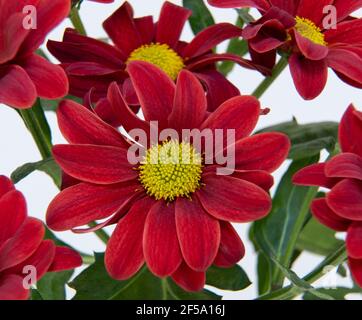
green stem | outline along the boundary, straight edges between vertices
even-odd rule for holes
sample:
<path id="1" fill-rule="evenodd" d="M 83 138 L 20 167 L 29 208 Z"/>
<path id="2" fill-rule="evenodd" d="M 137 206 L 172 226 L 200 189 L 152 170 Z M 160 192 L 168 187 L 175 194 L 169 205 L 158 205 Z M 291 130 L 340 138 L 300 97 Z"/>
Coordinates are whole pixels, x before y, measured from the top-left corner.
<path id="1" fill-rule="evenodd" d="M 83 23 L 79 14 L 79 11 L 77 7 L 75 5 L 72 9 L 69 17 L 74 27 L 80 34 L 85 35 L 86 35 L 86 31 Z"/>
<path id="2" fill-rule="evenodd" d="M 36 105 L 30 109 L 24 109 L 18 110 L 25 124 L 32 136 L 40 152 L 43 159 L 46 159 L 52 156 L 51 149 L 52 151 L 52 145 L 50 140 L 39 121 L 35 113 Z"/>
<path id="3" fill-rule="evenodd" d="M 82 255 L 83 264 L 90 265 L 94 263 L 95 261 L 95 260 L 94 256 L 88 255 Z"/>
<path id="4" fill-rule="evenodd" d="M 340 246 L 334 253 L 330 255 L 317 266 L 317 267 L 302 279 L 311 284 L 313 283 L 325 275 L 325 267 L 332 265 L 333 266 L 337 266 L 344 262 L 347 258 L 347 254 L 345 249 L 345 245 Z M 258 300 L 285 300 L 292 299 L 302 293 L 305 289 L 291 285 L 286 287 L 285 287 L 272 292 L 261 296 L 256 299 Z"/>
<path id="5" fill-rule="evenodd" d="M 288 64 L 288 58 L 282 56 L 279 61 L 275 66 L 272 72 L 272 75 L 264 79 L 252 94 L 254 96 L 259 99 L 273 83 L 287 66 Z"/>

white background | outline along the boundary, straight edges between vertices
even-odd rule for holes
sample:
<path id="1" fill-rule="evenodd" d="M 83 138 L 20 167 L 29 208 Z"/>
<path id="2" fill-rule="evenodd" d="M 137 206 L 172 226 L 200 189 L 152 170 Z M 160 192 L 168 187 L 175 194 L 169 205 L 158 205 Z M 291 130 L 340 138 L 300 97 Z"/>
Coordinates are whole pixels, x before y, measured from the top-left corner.
<path id="1" fill-rule="evenodd" d="M 312 101 L 305 101 L 299 97 L 294 87 L 288 70 L 286 70 L 261 99 L 263 106 L 271 109 L 271 113 L 261 118 L 257 128 L 291 120 L 294 115 L 300 123 L 324 121 L 339 121 L 344 111 L 351 102 L 355 103 L 357 108 L 362 108 L 362 96 L 360 91 L 343 83 L 331 71 L 327 86 L 321 96 Z M 9 176 L 14 169 L 23 164 L 40 160 L 40 156 L 35 145 L 17 113 L 8 107 L 0 105 L 0 173 Z M 47 176 L 41 173 L 33 173 L 16 186 L 24 193 L 28 202 L 29 214 L 44 220 L 46 210 L 49 203 L 58 191 Z M 116 0 L 114 4 L 98 4 L 85 0 L 82 6 L 81 15 L 89 35 L 96 38 L 104 38 L 105 34 L 101 26 L 102 21 L 124 2 Z M 224 292 L 226 299 L 250 299 L 256 296 L 255 254 L 252 246 L 247 239 L 248 225 L 238 225 L 237 229 L 245 243 L 247 251 L 245 258 L 239 263 L 246 271 L 254 284 L 242 292 Z M 84 252 L 103 251 L 105 246 L 92 234 L 82 235 L 75 235 L 70 232 L 58 233 L 59 237 Z M 262 79 L 260 74 L 237 67 L 229 77 L 239 88 L 243 94 L 249 94 L 255 89 Z M 159 0 L 146 1 L 142 0 L 131 0 L 130 2 L 134 7 L 136 16 L 153 15 L 157 18 L 163 1 Z M 300 277 L 311 271 L 322 258 L 310 254 L 303 254 L 296 264 L 295 270 Z M 210 8 L 217 22 L 234 22 L 237 16 L 232 9 L 222 9 Z M 49 112 L 48 119 L 53 131 L 53 143 L 63 143 L 64 141 L 57 128 L 55 115 Z M 49 35 L 49 39 L 61 40 L 64 28 L 71 26 L 69 20 L 65 21 Z M 192 32 L 187 24 L 183 34 L 183 39 L 189 41 L 192 37 Z M 338 277 L 338 285 L 350 285 L 349 281 Z M 275 174 L 276 180 L 280 176 L 285 166 Z M 219 52 L 224 49 L 226 45 L 220 45 Z M 181 1 L 172 1 L 177 4 L 181 4 Z M 323 286 L 323 280 L 319 282 Z"/>

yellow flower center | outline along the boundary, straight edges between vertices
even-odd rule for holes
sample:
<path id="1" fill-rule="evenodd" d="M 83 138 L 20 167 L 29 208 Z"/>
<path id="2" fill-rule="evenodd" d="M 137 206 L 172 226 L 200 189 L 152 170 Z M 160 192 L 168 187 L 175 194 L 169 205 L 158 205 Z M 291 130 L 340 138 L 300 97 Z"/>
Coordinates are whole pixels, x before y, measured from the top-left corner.
<path id="1" fill-rule="evenodd" d="M 202 162 L 202 158 L 192 145 L 186 142 L 179 142 L 175 140 L 169 140 L 160 145 L 155 145 L 147 150 L 146 154 L 139 168 L 139 178 L 147 193 L 158 200 L 163 199 L 167 201 L 172 201 L 178 197 L 188 197 L 201 186 Z"/>
<path id="2" fill-rule="evenodd" d="M 295 29 L 304 37 L 319 45 L 327 46 L 327 43 L 325 40 L 325 35 L 323 34 L 321 29 L 312 21 L 308 19 L 297 16 L 295 19 L 296 22 Z"/>
<path id="3" fill-rule="evenodd" d="M 133 51 L 130 55 L 127 62 L 132 61 L 145 61 L 153 64 L 161 69 L 167 74 L 175 81 L 179 73 L 184 67 L 184 62 L 182 58 L 172 49 L 166 44 L 153 43 L 151 44 L 142 46 Z"/>

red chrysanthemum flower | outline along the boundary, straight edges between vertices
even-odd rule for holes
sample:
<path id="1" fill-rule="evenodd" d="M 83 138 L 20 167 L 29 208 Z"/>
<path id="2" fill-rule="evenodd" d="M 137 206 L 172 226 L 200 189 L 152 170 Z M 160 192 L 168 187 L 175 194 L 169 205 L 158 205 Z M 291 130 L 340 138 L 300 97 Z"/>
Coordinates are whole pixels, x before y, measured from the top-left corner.
<path id="1" fill-rule="evenodd" d="M 26 300 L 29 296 L 29 290 L 23 284 L 24 277 L 29 273 L 24 274 L 23 268 L 27 266 L 31 266 L 35 267 L 37 281 L 47 272 L 61 271 L 76 268 L 82 264 L 82 260 L 78 253 L 66 247 L 56 246 L 52 240 L 44 240 L 45 229 L 43 224 L 40 220 L 33 218 L 27 216 L 26 202 L 22 194 L 16 190 L 12 182 L 4 176 L 0 176 L 0 300 Z"/>
<path id="2" fill-rule="evenodd" d="M 68 91 L 68 81 L 64 70 L 36 54 L 35 52 L 43 42 L 47 34 L 68 15 L 70 8 L 70 0 L 27 0 L 23 1 L 0 1 L 0 102 L 16 108 L 27 108 L 32 106 L 38 96 L 49 99 L 53 99 L 62 97 L 66 95 Z M 36 24 L 35 29 L 28 29 L 24 27 L 23 23 L 27 23 L 26 15 L 30 12 L 26 7 L 31 5 L 37 10 L 34 11 Z M 22 13 L 25 8 L 27 13 Z"/>
<path id="3" fill-rule="evenodd" d="M 276 51 L 281 50 L 291 54 L 289 58 L 290 71 L 296 87 L 300 95 L 305 99 L 312 99 L 318 96 L 323 90 L 327 81 L 329 67 L 345 82 L 358 88 L 362 88 L 362 18 L 351 18 L 350 14 L 361 8 L 362 0 L 256 0 L 209 0 L 210 4 L 220 7 L 255 7 L 263 14 L 261 18 L 247 26 L 243 32 L 243 37 L 247 39 L 254 61 L 269 67 L 273 66 L 275 62 Z M 331 19 L 324 19 L 330 12 L 323 9 L 328 5 L 334 5 L 337 14 L 336 24 L 331 25 Z"/>
<path id="4" fill-rule="evenodd" d="M 357 111 L 352 105 L 347 109 L 341 122 L 339 129 L 339 143 L 343 152 L 325 163 L 314 164 L 299 171 L 293 178 L 293 182 L 298 185 L 319 186 L 330 189 L 325 198 L 319 198 L 313 201 L 311 208 L 313 215 L 324 225 L 337 231 L 347 231 L 347 238 L 346 242 L 350 268 L 356 282 L 362 287 L 362 112 Z"/>
<path id="5" fill-rule="evenodd" d="M 220 73 L 215 69 L 215 62 L 223 60 L 230 60 L 248 68 L 255 68 L 251 62 L 232 54 L 217 54 L 212 52 L 213 48 L 224 40 L 241 36 L 241 29 L 228 23 L 220 23 L 207 28 L 199 33 L 189 44 L 180 40 L 181 32 L 192 11 L 168 2 L 163 5 L 158 23 L 154 23 L 151 16 L 133 18 L 133 10 L 130 3 L 126 2 L 104 22 L 103 27 L 115 45 L 110 45 L 100 41 L 81 35 L 70 29 L 65 32 L 63 42 L 48 41 L 48 50 L 61 62 L 68 75 L 70 83 L 70 94 L 82 98 L 93 88 L 92 93 L 93 103 L 106 96 L 109 85 L 114 81 L 118 83 L 129 104 L 135 105 L 139 104 L 126 71 L 127 64 L 131 61 L 138 60 L 150 62 L 163 70 L 174 80 L 182 69 L 188 69 L 194 73 L 207 89 L 210 110 L 213 110 L 223 102 L 228 99 L 239 94 L 239 90 Z M 101 100 L 95 111 L 106 118 L 109 107 L 105 100 Z M 265 68 L 260 67 L 260 71 L 267 72 Z"/>
<path id="6" fill-rule="evenodd" d="M 244 246 L 229 222 L 248 222 L 263 218 L 271 209 L 271 200 L 267 192 L 274 182 L 271 173 L 286 159 L 290 143 L 285 135 L 278 133 L 259 134 L 249 137 L 257 122 L 261 111 L 258 100 L 250 96 L 238 96 L 226 101 L 212 113 L 207 113 L 207 101 L 203 87 L 195 76 L 185 69 L 179 73 L 177 85 L 162 71 L 148 62 L 129 62 L 127 69 L 141 105 L 145 120 L 138 118 L 128 106 L 115 81 L 109 88 L 108 97 L 115 113 L 131 137 L 134 129 L 141 129 L 148 135 L 153 121 L 157 121 L 160 129 L 170 128 L 180 131 L 184 129 L 207 129 L 213 133 L 219 129 L 235 129 L 235 173 L 224 177 L 216 174 L 217 164 L 206 165 L 203 153 L 187 140 L 166 139 L 149 147 L 142 161 L 134 166 L 127 160 L 127 152 L 135 143 L 125 139 L 123 135 L 86 108 L 71 101 L 62 101 L 57 112 L 59 127 L 70 145 L 56 145 L 53 150 L 54 157 L 64 171 L 81 182 L 62 191 L 50 204 L 47 214 L 47 223 L 51 229 L 61 231 L 71 229 L 76 232 L 85 232 L 93 229 L 78 229 L 92 221 L 105 219 L 97 228 L 118 223 L 106 248 L 105 265 L 111 276 L 117 279 L 125 279 L 135 274 L 145 262 L 154 274 L 161 277 L 170 276 L 181 286 L 187 290 L 200 290 L 205 284 L 205 272 L 211 264 L 225 267 L 232 266 L 240 260 L 244 253 Z M 188 163 L 184 163 L 184 154 L 190 155 Z"/>

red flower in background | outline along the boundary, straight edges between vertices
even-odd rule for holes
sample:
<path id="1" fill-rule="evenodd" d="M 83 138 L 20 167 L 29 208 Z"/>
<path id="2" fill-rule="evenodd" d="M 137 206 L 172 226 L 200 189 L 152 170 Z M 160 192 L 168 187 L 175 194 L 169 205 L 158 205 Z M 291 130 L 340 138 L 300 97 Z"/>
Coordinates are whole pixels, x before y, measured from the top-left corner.
<path id="1" fill-rule="evenodd" d="M 53 99 L 62 97 L 67 94 L 68 88 L 68 81 L 63 69 L 58 66 L 54 65 L 38 55 L 35 52 L 43 42 L 47 34 L 65 18 L 67 17 L 70 9 L 70 0 L 27 0 L 23 1 L 0 1 L 0 102 L 16 108 L 28 108 L 32 106 L 38 96 L 49 99 Z M 36 18 L 37 22 L 36 29 L 28 29 L 24 28 L 23 23 L 26 16 L 23 12 L 23 8 L 28 5 L 33 5 L 36 9 Z"/>
<path id="2" fill-rule="evenodd" d="M 362 112 L 358 111 L 351 105 L 347 110 L 342 119 L 339 130 L 339 143 L 343 152 L 325 163 L 314 164 L 299 171 L 293 178 L 293 182 L 298 185 L 319 186 L 330 189 L 325 198 L 315 199 L 312 204 L 311 209 L 314 216 L 324 225 L 337 231 L 347 231 L 347 237 L 346 242 L 350 268 L 356 282 L 362 287 Z"/>
<path id="3" fill-rule="evenodd" d="M 140 60 L 149 62 L 159 67 L 164 71 L 175 81 L 181 69 L 188 69 L 194 73 L 207 89 L 210 110 L 213 110 L 223 102 L 229 98 L 239 94 L 239 90 L 215 69 L 215 62 L 223 60 L 230 60 L 248 68 L 255 68 L 251 62 L 232 54 L 215 54 L 211 50 L 221 42 L 241 35 L 241 29 L 228 23 L 222 23 L 214 25 L 201 31 L 189 44 L 180 40 L 181 33 L 191 11 L 168 2 L 163 5 L 158 23 L 154 23 L 152 16 L 134 18 L 132 6 L 127 1 L 103 23 L 103 27 L 113 42 L 112 45 L 81 35 L 70 29 L 65 32 L 63 42 L 48 41 L 48 50 L 61 62 L 69 77 L 71 94 L 82 98 L 93 88 L 91 96 L 95 102 L 107 95 L 108 86 L 114 81 L 118 83 L 128 102 L 134 106 L 139 104 L 126 71 L 127 64 L 131 61 Z M 109 106 L 105 100 L 101 100 L 96 109 L 98 113 L 106 117 L 109 112 Z M 266 72 L 265 68 L 260 69 Z"/>
<path id="4" fill-rule="evenodd" d="M 151 121 L 158 121 L 160 129 L 171 128 L 179 131 L 183 129 L 235 129 L 236 133 L 236 170 L 231 176 L 216 175 L 217 165 L 206 165 L 202 153 L 192 143 L 182 140 L 164 140 L 151 146 L 147 151 L 144 160 L 136 165 L 129 164 L 127 152 L 132 143 L 126 140 L 123 135 L 86 108 L 71 101 L 62 101 L 57 112 L 59 127 L 70 145 L 56 145 L 53 150 L 54 157 L 64 171 L 81 182 L 62 191 L 50 204 L 47 214 L 47 222 L 50 228 L 60 231 L 71 229 L 76 232 L 86 232 L 94 229 L 76 229 L 92 221 L 105 220 L 95 228 L 118 224 L 107 246 L 105 258 L 106 267 L 111 276 L 117 279 L 125 279 L 134 275 L 145 263 L 154 274 L 161 277 L 170 276 L 186 290 L 199 290 L 205 285 L 205 272 L 211 264 L 228 267 L 238 262 L 244 254 L 244 246 L 229 222 L 247 222 L 263 218 L 270 210 L 271 200 L 267 192 L 274 182 L 271 174 L 286 158 L 289 148 L 289 140 L 285 135 L 278 133 L 259 134 L 249 137 L 257 122 L 261 111 L 259 103 L 253 96 L 239 96 L 228 100 L 211 113 L 207 113 L 207 102 L 204 90 L 197 78 L 190 71 L 182 70 L 178 76 L 177 85 L 160 69 L 146 62 L 130 62 L 127 69 L 141 105 L 145 120 L 138 118 L 128 106 L 115 81 L 109 88 L 108 97 L 115 114 L 129 133 L 136 128 L 143 129 L 148 135 Z M 187 151 L 193 161 L 186 164 L 181 156 Z M 170 149 L 176 150 L 179 165 L 173 157 L 167 156 Z M 158 150 L 161 156 L 154 162 L 150 161 Z"/>
<path id="5" fill-rule="evenodd" d="M 0 300 L 26 300 L 29 296 L 29 290 L 23 286 L 23 278 L 28 275 L 28 271 L 24 276 L 23 269 L 26 266 L 34 266 L 36 270 L 37 281 L 47 272 L 51 272 L 72 269 L 81 265 L 82 261 L 78 253 L 66 247 L 56 246 L 52 240 L 44 240 L 45 229 L 43 224 L 40 220 L 33 218 L 27 216 L 26 202 L 22 194 L 14 188 L 14 186 L 10 180 L 4 176 L 0 176 Z"/>
<path id="6" fill-rule="evenodd" d="M 209 0 L 210 4 L 220 7 L 251 7 L 259 9 L 262 15 L 260 19 L 248 25 L 243 31 L 243 37 L 248 40 L 251 53 L 254 62 L 270 67 L 274 66 L 277 49 L 291 54 L 289 58 L 289 67 L 296 87 L 300 95 L 305 99 L 312 99 L 318 96 L 323 90 L 327 82 L 328 68 L 334 70 L 339 77 L 348 84 L 362 89 L 362 19 L 353 18 L 349 15 L 362 7 L 362 0 L 286 0 Z M 323 26 L 324 19 L 327 13 L 323 9 L 328 5 L 335 6 L 337 14 L 337 24 L 333 26 L 329 25 Z"/>

